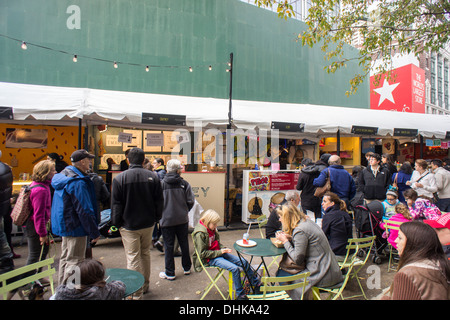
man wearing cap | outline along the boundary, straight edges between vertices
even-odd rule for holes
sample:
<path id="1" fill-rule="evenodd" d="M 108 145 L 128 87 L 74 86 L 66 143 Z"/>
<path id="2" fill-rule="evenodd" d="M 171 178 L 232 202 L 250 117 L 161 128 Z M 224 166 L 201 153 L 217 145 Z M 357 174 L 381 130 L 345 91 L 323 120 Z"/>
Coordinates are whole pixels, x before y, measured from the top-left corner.
<path id="1" fill-rule="evenodd" d="M 54 176 L 51 183 L 55 191 L 52 205 L 51 216 L 52 232 L 57 235 L 62 237 L 60 262 L 59 267 L 59 283 L 62 284 L 67 277 L 71 276 L 72 268 L 77 263 L 85 258 L 86 247 L 88 238 L 93 243 L 97 242 L 100 235 L 98 228 L 97 204 L 94 185 L 88 174 L 89 168 L 94 155 L 90 154 L 85 150 L 81 149 L 72 153 L 71 158 L 72 165 L 67 166 L 64 170 Z"/>
<path id="2" fill-rule="evenodd" d="M 441 217 L 436 220 L 424 220 L 424 222 L 434 228 L 443 247 L 444 251 L 450 261 L 450 213 L 446 213 L 448 214 L 443 214 Z"/>

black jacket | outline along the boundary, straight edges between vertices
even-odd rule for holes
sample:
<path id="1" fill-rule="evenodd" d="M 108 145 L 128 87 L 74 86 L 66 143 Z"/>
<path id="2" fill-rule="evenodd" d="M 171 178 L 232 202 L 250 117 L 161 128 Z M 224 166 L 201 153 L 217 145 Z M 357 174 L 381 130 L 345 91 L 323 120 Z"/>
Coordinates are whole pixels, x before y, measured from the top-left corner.
<path id="1" fill-rule="evenodd" d="M 334 207 L 330 207 L 326 210 L 322 220 L 322 229 L 327 237 L 331 248 L 335 255 L 345 255 L 347 251 L 346 247 L 348 243 L 348 239 L 352 238 L 352 219 L 348 213 L 340 210 L 339 204 L 332 206 Z"/>
<path id="2" fill-rule="evenodd" d="M 190 184 L 177 173 L 169 172 L 165 176 L 161 183 L 164 196 L 164 206 L 161 220 L 160 221 L 160 227 L 169 227 L 188 223 L 189 221 L 188 213 L 195 204 L 195 197 Z"/>
<path id="3" fill-rule="evenodd" d="M 322 168 L 322 166 L 312 165 L 306 167 L 302 169 L 298 180 L 296 189 L 301 191 L 300 197 L 301 199 L 302 207 L 315 207 L 320 206 L 321 202 L 320 198 L 313 196 L 316 188 L 313 184 L 313 180 L 319 176 Z"/>
<path id="4" fill-rule="evenodd" d="M 276 231 L 278 231 L 282 229 L 282 225 L 279 219 L 279 217 L 277 211 L 282 206 L 288 203 L 287 199 L 283 199 L 283 200 L 278 206 L 273 209 L 272 210 L 268 218 L 268 220 L 265 229 L 266 235 L 266 239 L 269 239 L 276 236 L 275 235 Z"/>
<path id="5" fill-rule="evenodd" d="M 390 181 L 389 171 L 385 168 L 380 166 L 377 173 L 376 178 L 374 175 L 370 166 L 369 166 L 362 170 L 359 176 L 358 187 L 358 191 L 364 192 L 364 198 L 370 200 L 383 200 L 386 198 L 386 194 Z"/>
<path id="6" fill-rule="evenodd" d="M 131 164 L 129 169 L 121 173 L 113 180 L 111 196 L 111 217 L 113 225 L 131 230 L 137 230 L 147 228 L 153 226 L 155 222 L 159 221 L 162 215 L 163 203 L 163 195 L 159 178 L 155 172 L 145 169 L 140 165 Z"/>
<path id="7" fill-rule="evenodd" d="M 10 199 L 12 195 L 13 183 L 13 175 L 11 169 L 6 163 L 0 162 L 0 218 L 10 213 L 11 208 Z"/>

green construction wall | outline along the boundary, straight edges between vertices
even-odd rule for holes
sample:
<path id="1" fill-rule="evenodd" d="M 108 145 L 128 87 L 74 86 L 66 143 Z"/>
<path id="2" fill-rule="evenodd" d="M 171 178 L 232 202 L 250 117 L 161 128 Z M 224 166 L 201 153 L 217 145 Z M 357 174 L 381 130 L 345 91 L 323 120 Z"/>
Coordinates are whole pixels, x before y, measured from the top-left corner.
<path id="1" fill-rule="evenodd" d="M 234 54 L 233 99 L 318 104 L 350 107 L 369 108 L 368 81 L 362 85 L 355 96 L 346 97 L 345 92 L 350 88 L 349 81 L 353 75 L 361 71 L 356 63 L 348 63 L 347 68 L 331 75 L 322 70 L 325 64 L 322 52 L 318 46 L 312 49 L 295 42 L 296 35 L 306 27 L 302 21 L 279 19 L 275 13 L 235 0 L 1 0 L 0 5 L 0 34 L 70 53 L 115 61 L 158 66 L 185 66 L 181 68 L 151 68 L 150 72 L 145 72 L 143 67 L 119 64 L 119 69 L 114 69 L 111 63 L 78 58 L 78 62 L 73 64 L 71 56 L 29 45 L 27 50 L 22 50 L 18 42 L 0 36 L 0 81 L 7 82 L 61 86 L 206 97 L 229 98 L 229 73 L 225 72 L 230 53 Z M 80 29 L 69 29 L 65 23 L 74 16 L 66 11 L 71 4 L 80 7 Z M 356 55 L 356 50 L 350 49 L 349 57 Z M 193 66 L 194 72 L 188 72 L 188 66 Z M 207 65 L 213 65 L 213 70 L 209 71 Z"/>

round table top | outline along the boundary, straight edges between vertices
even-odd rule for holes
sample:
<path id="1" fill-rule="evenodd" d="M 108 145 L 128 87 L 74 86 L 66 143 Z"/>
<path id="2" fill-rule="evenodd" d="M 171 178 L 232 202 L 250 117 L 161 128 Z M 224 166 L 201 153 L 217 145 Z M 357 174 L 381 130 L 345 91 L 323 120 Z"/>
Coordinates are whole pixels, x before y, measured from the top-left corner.
<path id="1" fill-rule="evenodd" d="M 278 248 L 272 243 L 270 239 L 252 238 L 251 240 L 256 241 L 256 246 L 250 247 L 245 247 L 238 245 L 235 241 L 234 245 L 234 249 L 240 253 L 243 254 L 254 256 L 266 257 L 267 256 L 277 256 L 281 255 L 286 252 L 285 247 Z"/>
<path id="2" fill-rule="evenodd" d="M 124 297 L 126 297 L 132 294 L 138 290 L 143 286 L 145 280 L 143 276 L 140 272 L 132 270 L 127 269 L 115 268 L 106 269 L 107 283 L 115 280 L 123 281 L 126 286 Z"/>

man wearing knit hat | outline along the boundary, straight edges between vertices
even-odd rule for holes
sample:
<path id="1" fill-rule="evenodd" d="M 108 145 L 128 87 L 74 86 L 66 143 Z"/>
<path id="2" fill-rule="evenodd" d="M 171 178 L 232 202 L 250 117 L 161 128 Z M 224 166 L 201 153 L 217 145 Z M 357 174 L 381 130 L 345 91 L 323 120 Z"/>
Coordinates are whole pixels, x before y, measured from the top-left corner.
<path id="1" fill-rule="evenodd" d="M 424 220 L 424 222 L 434 228 L 438 236 L 440 241 L 443 246 L 444 251 L 450 261 L 450 213 L 445 213 L 447 214 L 444 214 L 439 218 L 435 220 Z"/>

